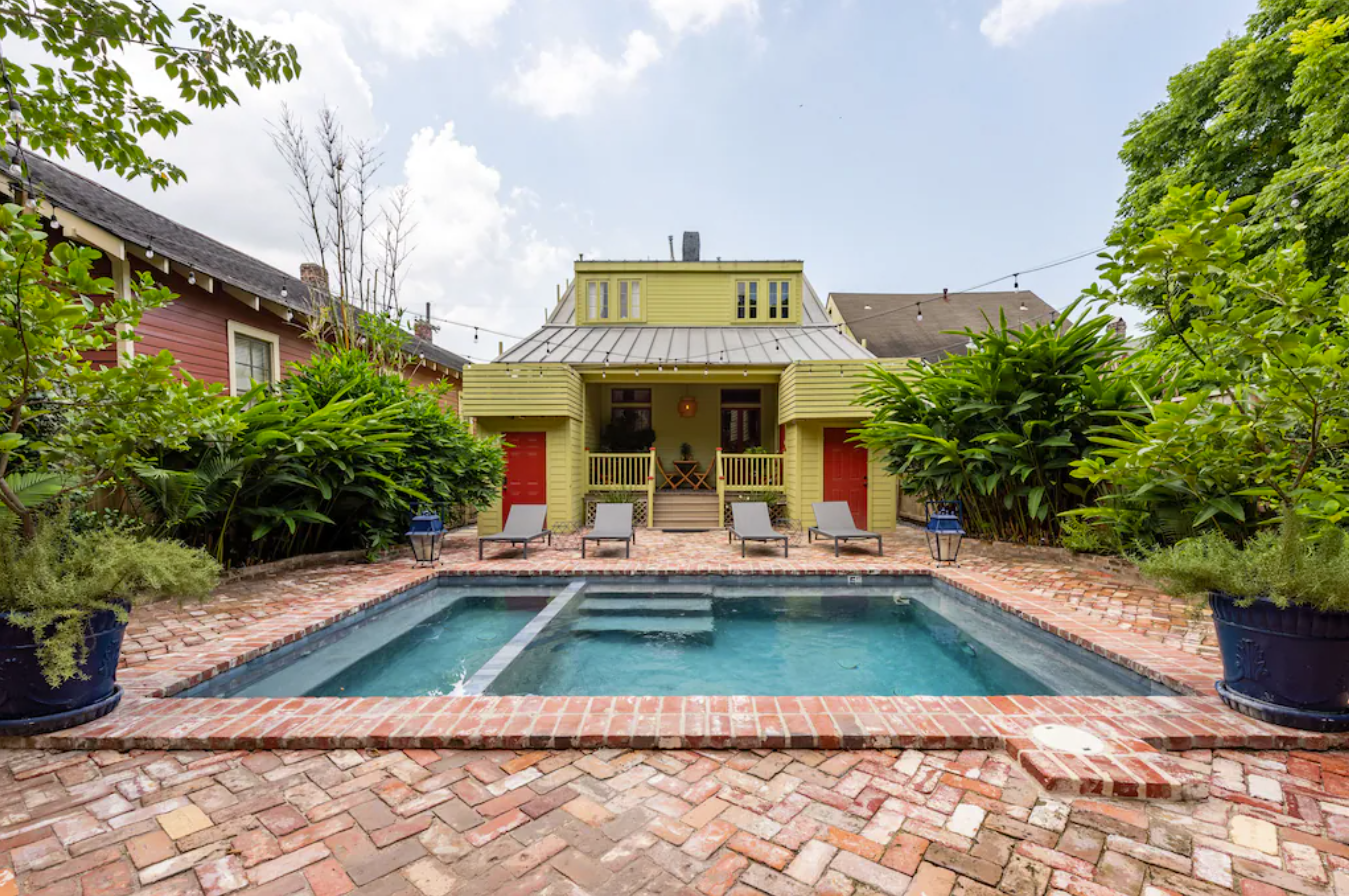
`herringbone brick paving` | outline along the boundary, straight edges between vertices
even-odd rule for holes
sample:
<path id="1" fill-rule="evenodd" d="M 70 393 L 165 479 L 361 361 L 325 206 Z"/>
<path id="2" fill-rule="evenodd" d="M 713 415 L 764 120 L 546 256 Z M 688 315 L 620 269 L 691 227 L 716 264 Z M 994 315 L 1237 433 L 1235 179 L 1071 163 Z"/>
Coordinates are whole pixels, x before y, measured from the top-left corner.
<path id="1" fill-rule="evenodd" d="M 0 752 L 0 895 L 91 896 L 252 893 L 281 894 L 586 894 L 910 894 L 922 896 L 1212 896 L 1235 890 L 1245 896 L 1349 896 L 1349 754 L 1193 751 L 1179 758 L 1209 778 L 1213 796 L 1199 803 L 1122 802 L 1045 795 L 1005 756 L 979 752 L 390 751 L 328 752 Z"/>

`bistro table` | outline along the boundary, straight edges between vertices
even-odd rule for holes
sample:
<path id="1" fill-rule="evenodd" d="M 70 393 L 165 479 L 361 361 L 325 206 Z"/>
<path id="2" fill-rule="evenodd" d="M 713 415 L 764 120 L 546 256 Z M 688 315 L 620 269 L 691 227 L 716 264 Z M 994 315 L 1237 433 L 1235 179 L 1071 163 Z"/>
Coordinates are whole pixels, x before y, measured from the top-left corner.
<path id="1" fill-rule="evenodd" d="M 707 473 L 699 471 L 698 462 L 693 460 L 679 460 L 672 462 L 676 472 L 671 479 L 672 486 L 677 489 L 686 486 L 694 490 L 710 490 L 711 486 L 707 482 Z"/>

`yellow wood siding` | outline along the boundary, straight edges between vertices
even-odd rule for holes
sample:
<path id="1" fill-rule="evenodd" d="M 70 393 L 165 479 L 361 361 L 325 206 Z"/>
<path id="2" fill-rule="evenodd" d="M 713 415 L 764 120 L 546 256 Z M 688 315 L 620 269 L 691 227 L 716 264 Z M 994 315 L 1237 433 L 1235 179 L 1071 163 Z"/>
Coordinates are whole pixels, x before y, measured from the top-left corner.
<path id="1" fill-rule="evenodd" d="M 475 364 L 465 369 L 460 411 L 462 416 L 472 418 L 501 417 L 567 417 L 581 420 L 584 415 L 584 393 L 581 378 L 571 366 L 560 364 Z"/>
<path id="2" fill-rule="evenodd" d="M 548 524 L 556 531 L 566 531 L 576 526 L 580 519 L 583 422 L 572 418 L 533 418 L 524 420 L 494 417 L 478 419 L 479 432 L 489 435 L 504 435 L 510 432 L 544 432 L 546 437 L 548 511 Z M 478 534 L 487 535 L 501 531 L 503 523 L 501 498 L 499 494 L 492 505 L 478 514 Z"/>
<path id="3" fill-rule="evenodd" d="M 878 361 L 856 360 L 794 363 L 784 371 L 781 381 L 779 418 L 781 422 L 809 419 L 863 419 L 870 416 L 869 410 L 853 403 L 865 386 L 863 376 L 867 368 L 876 363 L 893 370 L 901 369 L 907 362 L 894 359 L 882 359 Z"/>
<path id="4" fill-rule="evenodd" d="M 636 263 L 581 263 L 577 262 L 576 320 L 578 324 L 621 324 L 626 322 L 617 317 L 618 283 L 624 280 L 640 279 L 643 285 L 641 322 L 649 325 L 746 326 L 800 324 L 803 296 L 802 265 L 798 262 L 766 263 L 666 263 L 659 265 Z M 758 317 L 744 320 L 736 318 L 736 284 L 740 281 L 758 282 Z M 601 281 L 610 282 L 610 317 L 591 319 L 588 306 L 588 283 Z M 769 318 L 769 281 L 787 282 L 791 291 L 787 317 Z"/>
<path id="5" fill-rule="evenodd" d="M 859 420 L 843 418 L 830 420 L 800 420 L 786 423 L 788 515 L 803 527 L 816 525 L 812 503 L 824 500 L 824 431 L 828 428 L 857 428 Z M 874 453 L 869 453 L 868 486 L 868 520 L 858 522 L 860 526 L 879 532 L 888 532 L 896 527 L 897 480 L 886 471 L 883 458 Z"/>

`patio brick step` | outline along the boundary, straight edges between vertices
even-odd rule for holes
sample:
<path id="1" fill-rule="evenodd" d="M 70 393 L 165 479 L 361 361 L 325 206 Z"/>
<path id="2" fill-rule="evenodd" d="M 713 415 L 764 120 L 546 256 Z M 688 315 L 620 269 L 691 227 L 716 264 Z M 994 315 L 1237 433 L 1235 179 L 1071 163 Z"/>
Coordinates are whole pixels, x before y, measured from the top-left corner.
<path id="1" fill-rule="evenodd" d="M 669 616 L 710 615 L 712 610 L 711 598 L 650 597 L 646 598 L 614 598 L 592 597 L 583 601 L 580 606 L 581 612 L 594 615 L 652 615 Z"/>
<path id="2" fill-rule="evenodd" d="M 711 616 L 688 616 L 606 615 L 581 618 L 571 624 L 572 632 L 604 633 L 659 634 L 710 637 L 715 633 L 715 623 Z"/>

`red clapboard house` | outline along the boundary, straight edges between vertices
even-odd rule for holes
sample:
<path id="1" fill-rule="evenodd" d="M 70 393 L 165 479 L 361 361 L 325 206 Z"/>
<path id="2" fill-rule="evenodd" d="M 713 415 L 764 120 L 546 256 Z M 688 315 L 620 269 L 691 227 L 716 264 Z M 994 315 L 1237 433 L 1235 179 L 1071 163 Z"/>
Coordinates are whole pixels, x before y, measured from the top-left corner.
<path id="1" fill-rule="evenodd" d="M 182 225 L 57 164 L 29 153 L 25 155 L 34 188 L 41 200 L 40 210 L 55 224 L 52 235 L 92 246 L 104 254 L 102 275 L 113 277 L 119 291 L 129 290 L 129 278 L 147 271 L 180 297 L 167 306 L 147 312 L 137 330 L 138 342 L 126 341 L 92 359 L 114 365 L 124 354 L 170 351 L 182 369 L 200 380 L 222 384 L 237 395 L 256 381 L 279 381 L 291 363 L 309 359 L 314 347 L 304 334 L 311 301 L 311 287 L 327 289 L 327 273 L 318 265 L 303 264 L 297 278 Z M 404 348 L 412 360 L 404 374 L 415 385 L 447 380 L 453 387 L 448 403 L 457 408 L 466 359 L 432 343 L 430 321 L 419 321 Z M 0 191 L 12 195 L 16 187 L 0 180 Z"/>

